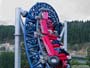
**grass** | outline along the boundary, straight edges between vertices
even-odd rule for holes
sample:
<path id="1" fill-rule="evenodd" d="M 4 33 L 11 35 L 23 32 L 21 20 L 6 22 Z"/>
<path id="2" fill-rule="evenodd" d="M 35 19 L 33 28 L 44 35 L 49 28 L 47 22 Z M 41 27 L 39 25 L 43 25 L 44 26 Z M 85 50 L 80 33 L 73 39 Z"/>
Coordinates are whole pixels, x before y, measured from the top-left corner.
<path id="1" fill-rule="evenodd" d="M 88 65 L 73 65 L 72 68 L 90 68 Z"/>

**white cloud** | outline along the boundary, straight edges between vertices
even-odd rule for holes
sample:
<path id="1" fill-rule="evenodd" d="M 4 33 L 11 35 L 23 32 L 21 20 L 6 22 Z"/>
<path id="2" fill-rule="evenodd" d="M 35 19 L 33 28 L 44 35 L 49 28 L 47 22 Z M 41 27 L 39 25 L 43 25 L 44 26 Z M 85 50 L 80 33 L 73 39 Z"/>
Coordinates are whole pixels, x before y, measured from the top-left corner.
<path id="1" fill-rule="evenodd" d="M 29 8 L 35 4 L 37 2 L 42 2 L 42 1 L 46 2 L 50 4 L 54 7 L 57 12 L 59 16 L 61 21 L 66 20 L 80 20 L 84 19 L 82 20 L 90 19 L 89 16 L 90 18 L 90 6 L 89 8 L 90 4 L 90 0 L 2 0 L 2 14 L 0 11 L 1 17 L 2 15 L 2 20 L 9 22 L 11 22 L 11 24 L 14 24 L 15 14 L 15 8 L 18 7 L 22 7 L 24 9 L 29 10 Z M 0 4 L 1 2 L 1 0 L 0 0 Z M 1 11 L 1 7 L 0 9 Z"/>
<path id="2" fill-rule="evenodd" d="M 2 9 L 1 8 L 2 4 L 2 0 L 0 0 L 0 19 L 1 17 L 1 13 Z"/>

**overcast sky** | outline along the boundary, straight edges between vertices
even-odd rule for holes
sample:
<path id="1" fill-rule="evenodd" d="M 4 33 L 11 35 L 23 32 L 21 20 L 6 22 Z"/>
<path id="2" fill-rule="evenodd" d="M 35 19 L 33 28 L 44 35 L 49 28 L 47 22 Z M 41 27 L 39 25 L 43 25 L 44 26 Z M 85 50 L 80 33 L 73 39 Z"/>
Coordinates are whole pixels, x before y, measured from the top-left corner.
<path id="1" fill-rule="evenodd" d="M 58 14 L 61 21 L 68 20 L 66 21 L 70 20 L 68 21 L 73 20 L 90 20 L 90 0 L 0 0 L 0 21 L 4 21 L 2 22 L 4 23 L 0 22 L 0 24 L 16 24 L 15 23 L 15 9 L 16 7 L 20 7 L 28 11 L 31 6 L 32 6 L 37 2 L 43 2 L 43 1 L 48 3 L 51 4 Z"/>

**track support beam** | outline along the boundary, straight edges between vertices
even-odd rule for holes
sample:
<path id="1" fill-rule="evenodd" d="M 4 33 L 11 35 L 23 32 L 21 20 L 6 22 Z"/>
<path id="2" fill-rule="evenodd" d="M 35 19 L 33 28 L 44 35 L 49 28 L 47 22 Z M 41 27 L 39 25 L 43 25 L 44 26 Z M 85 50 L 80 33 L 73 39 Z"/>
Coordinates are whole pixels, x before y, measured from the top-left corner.
<path id="1" fill-rule="evenodd" d="M 25 17 L 27 15 L 27 11 L 25 11 L 20 8 L 16 8 L 15 17 L 15 63 L 14 68 L 21 68 L 21 51 L 20 42 L 20 38 L 21 32 L 20 34 L 22 28 L 22 30 L 23 34 L 24 32 L 24 26 L 23 21 L 21 17 L 21 16 Z"/>
<path id="2" fill-rule="evenodd" d="M 20 42 L 20 13 L 19 8 L 16 8 L 16 13 L 15 17 L 16 15 L 15 20 L 15 68 L 21 68 L 21 55 Z"/>
<path id="3" fill-rule="evenodd" d="M 67 22 L 64 22 L 64 48 L 67 52 Z"/>

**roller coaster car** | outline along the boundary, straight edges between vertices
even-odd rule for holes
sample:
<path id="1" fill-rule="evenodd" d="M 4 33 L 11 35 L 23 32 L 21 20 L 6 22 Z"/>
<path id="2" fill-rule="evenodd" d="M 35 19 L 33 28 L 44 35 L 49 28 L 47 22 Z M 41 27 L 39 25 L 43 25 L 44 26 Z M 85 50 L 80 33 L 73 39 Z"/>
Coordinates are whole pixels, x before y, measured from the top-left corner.
<path id="1" fill-rule="evenodd" d="M 40 19 L 41 33 L 43 34 L 42 39 L 47 52 L 49 57 L 48 61 L 50 65 L 56 67 L 57 65 L 57 68 L 61 68 L 59 67 L 63 68 L 67 68 L 68 60 L 69 53 L 68 53 L 63 49 L 62 48 L 63 45 L 60 44 L 59 41 L 58 39 L 57 41 L 58 37 L 55 32 L 56 32 L 55 28 L 52 22 L 49 18 L 48 13 L 48 11 L 44 11 L 40 14 L 43 15 L 41 17 L 43 18 Z"/>
<path id="2" fill-rule="evenodd" d="M 57 39 L 61 38 L 59 36 L 62 26 L 61 22 L 60 24 L 59 21 L 58 17 L 54 9 L 49 5 L 45 3 L 38 3 L 32 7 L 28 14 L 26 19 L 25 32 L 25 46 L 28 59 L 30 66 L 30 68 L 70 68 L 70 66 L 69 61 L 70 57 L 69 53 L 62 48 L 63 46 L 64 45 L 60 43 L 62 42 Z"/>

